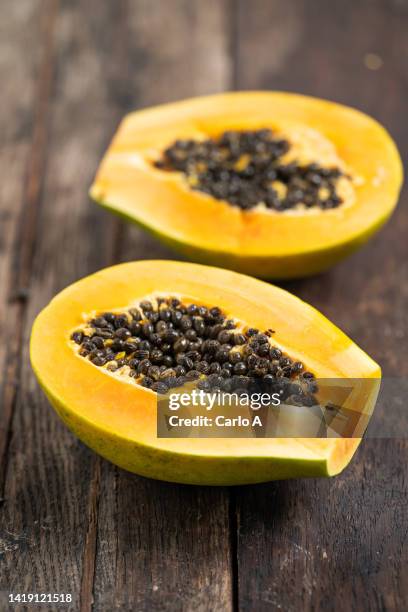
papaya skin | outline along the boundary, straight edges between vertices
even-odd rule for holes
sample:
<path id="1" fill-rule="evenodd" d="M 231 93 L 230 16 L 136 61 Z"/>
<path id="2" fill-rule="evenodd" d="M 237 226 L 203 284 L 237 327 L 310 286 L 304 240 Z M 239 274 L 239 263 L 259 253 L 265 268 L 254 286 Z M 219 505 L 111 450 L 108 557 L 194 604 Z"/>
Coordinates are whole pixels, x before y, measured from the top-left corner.
<path id="1" fill-rule="evenodd" d="M 364 233 L 342 244 L 333 247 L 305 253 L 276 257 L 268 256 L 248 256 L 244 257 L 221 251 L 202 249 L 189 243 L 155 231 L 147 225 L 137 221 L 132 215 L 122 212 L 105 202 L 100 200 L 99 205 L 119 217 L 136 225 L 162 243 L 181 255 L 185 260 L 228 269 L 263 279 L 286 280 L 310 277 L 326 271 L 350 255 L 357 251 L 370 240 L 386 222 L 389 216 L 379 220 L 377 224 L 372 226 Z"/>
<path id="2" fill-rule="evenodd" d="M 155 292 L 171 295 L 172 291 L 196 299 L 202 303 L 216 305 L 245 322 L 260 328 L 276 327 L 276 343 L 296 358 L 302 356 L 307 365 L 321 377 L 359 377 L 372 383 L 369 395 L 363 390 L 355 398 L 362 411 L 370 413 L 374 407 L 381 376 L 380 367 L 321 314 L 284 290 L 230 271 L 192 264 L 167 261 L 139 261 L 108 268 L 79 281 L 58 294 L 38 316 L 33 326 L 30 348 L 31 362 L 35 373 L 50 402 L 60 417 L 74 434 L 97 453 L 124 469 L 152 478 L 191 484 L 222 485 L 246 484 L 286 478 L 335 475 L 348 465 L 361 439 L 245 439 L 241 438 L 181 439 L 156 438 L 156 396 L 152 391 L 113 377 L 75 353 L 70 344 L 70 334 L 83 320 L 83 315 L 94 311 L 101 312 L 124 306 Z"/>
<path id="3" fill-rule="evenodd" d="M 160 448 L 116 435 L 111 429 L 98 427 L 80 415 L 74 414 L 60 401 L 43 388 L 48 399 L 58 415 L 73 434 L 99 455 L 121 468 L 130 472 L 153 479 L 184 484 L 222 486 L 253 484 L 277 480 L 312 477 L 328 477 L 336 475 L 344 468 L 343 464 L 332 466 L 329 451 L 333 454 L 340 448 L 340 454 L 347 456 L 347 462 L 352 459 L 361 439 L 349 439 L 339 440 L 328 449 L 323 447 L 320 454 L 309 451 L 299 442 L 291 439 L 293 456 L 286 457 L 279 454 L 279 446 L 275 451 L 276 455 L 264 456 L 249 455 L 245 456 L 209 454 L 208 449 L 201 454 Z"/>
<path id="4" fill-rule="evenodd" d="M 102 161 L 89 195 L 101 206 L 140 226 L 190 260 L 224 267 L 263 278 L 287 279 L 313 275 L 329 268 L 357 250 L 375 234 L 391 215 L 397 202 L 402 180 L 402 165 L 396 146 L 384 128 L 373 119 L 356 110 L 327 101 L 281 92 L 235 92 L 188 100 L 131 113 L 122 122 Z M 355 198 L 352 203 L 333 210 L 277 213 L 257 208 L 247 211 L 241 211 L 225 202 L 189 188 L 181 174 L 155 169 L 153 162 L 165 147 L 178 138 L 196 138 L 213 136 L 227 129 L 248 129 L 263 127 L 281 130 L 296 130 L 297 126 L 315 131 L 332 144 L 339 158 L 358 180 L 354 186 Z"/>

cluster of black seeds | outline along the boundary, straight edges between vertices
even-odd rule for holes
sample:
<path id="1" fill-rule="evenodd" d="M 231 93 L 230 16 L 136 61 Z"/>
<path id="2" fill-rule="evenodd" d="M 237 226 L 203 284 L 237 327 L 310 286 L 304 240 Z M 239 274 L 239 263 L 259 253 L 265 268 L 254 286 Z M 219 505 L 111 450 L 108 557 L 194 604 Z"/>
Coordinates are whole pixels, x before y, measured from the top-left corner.
<path id="1" fill-rule="evenodd" d="M 121 313 L 105 312 L 87 322 L 86 327 L 73 331 L 71 338 L 79 347 L 79 354 L 97 366 L 104 367 L 113 372 L 128 365 L 128 375 L 134 377 L 138 383 L 159 393 L 166 393 L 169 389 L 180 387 L 190 382 L 203 391 L 248 392 L 280 392 L 283 400 L 289 396 L 300 405 L 313 405 L 317 386 L 314 375 L 304 370 L 303 364 L 290 358 L 271 343 L 272 329 L 262 333 L 253 327 L 240 332 L 235 321 L 226 317 L 218 307 L 209 308 L 192 303 L 187 305 L 174 297 L 140 301 L 138 306 Z"/>
<path id="2" fill-rule="evenodd" d="M 282 158 L 290 148 L 289 141 L 274 137 L 270 129 L 263 129 L 252 131 L 227 131 L 217 138 L 200 141 L 191 139 L 185 140 L 177 140 L 163 152 L 161 159 L 155 161 L 155 166 L 161 169 L 171 171 L 179 171 L 185 174 L 191 189 L 198 190 L 246 210 L 250 209 L 263 202 L 267 208 L 277 211 L 283 211 L 303 204 L 308 208 L 315 207 L 329 209 L 338 207 L 343 201 L 336 191 L 337 180 L 345 174 L 336 167 L 326 168 L 314 163 L 303 165 L 295 163 L 283 163 Z"/>

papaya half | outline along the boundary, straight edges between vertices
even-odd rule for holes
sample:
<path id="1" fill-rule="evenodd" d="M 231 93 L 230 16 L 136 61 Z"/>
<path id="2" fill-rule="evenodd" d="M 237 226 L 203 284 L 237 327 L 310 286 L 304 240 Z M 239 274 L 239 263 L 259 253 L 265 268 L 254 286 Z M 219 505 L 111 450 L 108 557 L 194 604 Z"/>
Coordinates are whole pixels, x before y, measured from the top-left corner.
<path id="1" fill-rule="evenodd" d="M 290 93 L 274 92 L 236 92 L 197 98 L 130 113 L 122 122 L 101 164 L 89 193 L 96 203 L 142 226 L 190 260 L 231 269 L 263 278 L 291 278 L 312 275 L 328 268 L 360 247 L 384 224 L 396 205 L 402 180 L 402 165 L 395 144 L 384 128 L 372 118 L 354 109 L 327 101 Z"/>
<path id="2" fill-rule="evenodd" d="M 353 409 L 370 415 L 376 401 L 381 375 L 380 367 L 345 335 L 314 308 L 282 289 L 231 271 L 194 264 L 169 261 L 137 261 L 104 269 L 71 285 L 56 296 L 37 317 L 32 329 L 30 353 L 32 366 L 39 382 L 56 411 L 72 432 L 99 454 L 124 469 L 152 478 L 191 484 L 230 485 L 307 476 L 330 476 L 338 473 L 347 465 L 360 442 L 360 438 L 172 438 L 157 436 L 157 401 L 160 393 L 188 379 L 206 390 L 210 381 L 231 392 L 232 384 L 249 384 L 254 376 L 267 382 L 285 374 L 299 389 L 305 382 L 313 392 L 313 381 L 334 378 L 347 380 L 351 378 L 372 383 L 369 389 L 359 388 L 352 396 Z"/>

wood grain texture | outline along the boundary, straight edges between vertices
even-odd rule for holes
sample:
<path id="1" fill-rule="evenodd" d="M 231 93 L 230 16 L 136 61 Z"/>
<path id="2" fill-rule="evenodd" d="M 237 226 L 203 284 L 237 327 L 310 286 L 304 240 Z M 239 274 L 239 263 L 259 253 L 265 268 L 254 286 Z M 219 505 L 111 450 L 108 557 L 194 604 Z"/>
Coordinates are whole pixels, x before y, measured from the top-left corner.
<path id="1" fill-rule="evenodd" d="M 131 109 L 230 88 L 287 89 L 329 98 L 359 107 L 382 120 L 396 138 L 404 157 L 408 152 L 408 124 L 405 120 L 408 8 L 406 1 L 364 0 L 326 3 L 321 0 L 122 0 L 102 2 L 95 0 L 5 0 L 0 27 L 0 76 L 7 85 L 2 101 L 0 167 L 0 281 L 0 452 L 4 501 L 0 499 L 0 592 L 72 592 L 75 601 L 62 609 L 102 612 L 106 610 L 170 611 L 287 610 L 403 610 L 408 597 L 406 440 L 366 440 L 346 473 L 330 481 L 291 481 L 231 489 L 179 486 L 132 476 L 102 461 L 74 439 L 52 413 L 29 368 L 28 339 L 33 318 L 55 293 L 74 280 L 113 262 L 147 258 L 175 258 L 173 253 L 136 228 L 130 227 L 90 203 L 86 194 L 100 158 L 122 116 Z M 408 215 L 405 196 L 386 229 L 363 250 L 328 273 L 315 278 L 284 285 L 323 311 L 380 362 L 387 376 L 407 376 L 408 367 L 406 333 Z M 384 65 L 377 71 L 367 69 L 366 53 L 377 53 Z"/>
<path id="2" fill-rule="evenodd" d="M 52 34 L 54 15 L 53 4 L 48 2 L 47 9 L 39 2 L 28 3 L 23 2 L 18 10 L 15 4 L 7 2 L 1 25 L 0 47 L 1 65 L 1 81 L 9 83 L 3 95 L 0 122 L 1 146 L 0 152 L 1 182 L 0 211 L 0 374 L 0 439 L 0 498 L 3 492 L 7 447 L 9 442 L 11 421 L 18 382 L 23 323 L 27 293 L 27 279 L 30 273 L 30 254 L 35 240 L 34 223 L 38 209 L 41 184 L 41 171 L 44 161 L 46 126 L 46 116 L 52 72 Z M 29 44 L 33 51 L 27 59 L 24 44 Z M 9 74 L 14 72 L 14 78 L 9 80 Z M 13 329 L 14 333 L 10 336 L 8 329 Z"/>
<path id="3" fill-rule="evenodd" d="M 231 583 L 229 565 L 229 540 L 228 497 L 222 489 L 175 485 L 136 477 L 115 469 L 105 464 L 100 504 L 97 564 L 95 587 L 95 609 L 146 610 L 231 610 Z"/>
<path id="4" fill-rule="evenodd" d="M 73 593 L 73 603 L 65 609 L 78 610 L 82 595 L 85 610 L 92 598 L 92 566 L 96 544 L 93 535 L 98 489 L 95 485 L 95 471 L 98 465 L 91 453 L 72 437 L 53 414 L 33 377 L 28 360 L 28 343 L 31 325 L 35 316 L 54 294 L 72 281 L 111 262 L 116 223 L 89 205 L 87 192 L 99 158 L 122 112 L 109 98 L 110 84 L 108 72 L 117 57 L 111 51 L 121 15 L 115 3 L 100 5 L 96 2 L 71 2 L 58 5 L 52 34 L 55 53 L 53 59 L 55 75 L 47 113 L 48 133 L 45 166 L 37 168 L 41 189 L 35 191 L 40 199 L 38 220 L 35 224 L 36 239 L 30 258 L 29 299 L 24 323 L 20 379 L 13 418 L 7 465 L 1 532 L 10 538 L 2 560 L 3 588 L 15 592 L 46 592 Z M 52 8 L 44 2 L 43 9 L 47 16 Z M 30 26 L 29 13 L 22 13 Z M 33 218 L 27 211 L 28 220 Z"/>
<path id="5" fill-rule="evenodd" d="M 408 446 L 405 440 L 366 440 L 350 467 L 340 476 L 330 481 L 289 482 L 237 489 L 239 582 L 239 603 L 242 610 L 404 610 L 408 596 L 407 543 L 407 514 L 405 508 L 408 491 L 404 469 L 408 456 Z M 373 115 L 386 125 L 396 139 L 403 157 L 408 153 L 408 131 L 403 116 L 408 89 L 405 76 L 408 54 L 406 31 L 408 23 L 408 5 L 403 2 L 366 1 L 334 3 L 274 0 L 270 2 L 255 0 L 251 4 L 241 1 L 237 18 L 238 52 L 237 83 L 238 88 L 282 89 L 315 95 L 355 106 Z M 383 231 L 362 250 L 326 274 L 308 280 L 285 283 L 285 287 L 320 309 L 381 364 L 386 376 L 407 377 L 408 358 L 406 337 L 408 288 L 407 267 L 408 244 L 406 240 L 408 219 L 405 191 L 396 213 Z M 383 67 L 375 71 L 368 69 L 365 62 L 367 53 L 376 53 L 383 62 Z"/>
<path id="6" fill-rule="evenodd" d="M 405 469 L 408 458 L 406 441 L 391 440 L 366 443 L 343 475 L 332 480 L 291 481 L 255 486 L 249 491 L 241 489 L 237 492 L 239 540 L 238 544 L 239 566 L 239 601 L 241 610 L 286 610 L 291 612 L 301 610 L 403 610 L 408 596 L 406 575 L 408 563 L 406 493 L 408 484 Z"/>
<path id="7" fill-rule="evenodd" d="M 33 569 L 28 562 L 28 552 L 34 543 L 25 526 L 25 514 L 30 517 L 29 497 L 36 494 L 35 489 L 27 491 L 10 505 L 9 501 L 14 495 L 11 451 L 13 440 L 12 420 L 18 399 L 19 381 L 22 373 L 21 352 L 29 295 L 28 285 L 32 269 L 32 255 L 36 241 L 35 227 L 40 205 L 48 128 L 47 116 L 53 77 L 53 36 L 57 4 L 53 0 L 28 2 L 24 0 L 20 3 L 4 2 L 0 30 L 0 77 L 5 86 L 2 93 L 2 112 L 0 116 L 1 147 L 0 152 L 0 280 L 0 507 L 3 511 L 0 518 L 0 608 L 5 610 L 8 606 L 6 598 L 10 587 L 21 571 L 21 586 L 27 585 Z M 18 517 L 11 509 L 14 503 L 21 503 Z M 37 519 L 35 528 L 38 534 L 42 528 L 48 529 L 46 524 L 40 525 Z"/>

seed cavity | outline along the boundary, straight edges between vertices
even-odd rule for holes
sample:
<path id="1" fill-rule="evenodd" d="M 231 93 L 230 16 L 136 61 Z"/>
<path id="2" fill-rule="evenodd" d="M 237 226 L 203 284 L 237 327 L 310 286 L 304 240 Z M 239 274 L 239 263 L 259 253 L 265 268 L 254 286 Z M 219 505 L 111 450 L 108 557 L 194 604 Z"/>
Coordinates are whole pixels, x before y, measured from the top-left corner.
<path id="1" fill-rule="evenodd" d="M 163 151 L 162 156 L 154 163 L 157 168 L 167 171 L 178 171 L 184 173 L 189 188 L 206 193 L 216 199 L 223 200 L 244 210 L 248 210 L 263 203 L 268 209 L 279 212 L 299 208 L 319 208 L 324 210 L 336 208 L 344 202 L 338 191 L 338 179 L 350 178 L 339 167 L 323 167 L 317 163 L 301 164 L 296 162 L 286 163 L 282 160 L 291 147 L 288 140 L 278 137 L 269 129 L 260 129 L 253 131 L 225 131 L 220 137 L 203 140 L 185 139 L 176 141 Z"/>
<path id="2" fill-rule="evenodd" d="M 90 361 L 97 367 L 104 368 L 113 375 L 127 375 L 137 383 L 160 394 L 189 383 L 205 391 L 247 392 L 280 391 L 283 399 L 290 398 L 299 405 L 315 405 L 314 395 L 318 390 L 314 374 L 307 371 L 303 363 L 293 359 L 272 343 L 273 330 L 269 329 L 264 332 L 252 327 L 246 327 L 226 315 L 219 307 L 209 307 L 195 303 L 188 303 L 174 297 L 157 297 L 147 300 L 142 300 L 138 305 L 120 312 L 104 312 L 88 319 L 82 327 L 73 331 L 70 337 L 72 345 L 81 357 Z"/>

